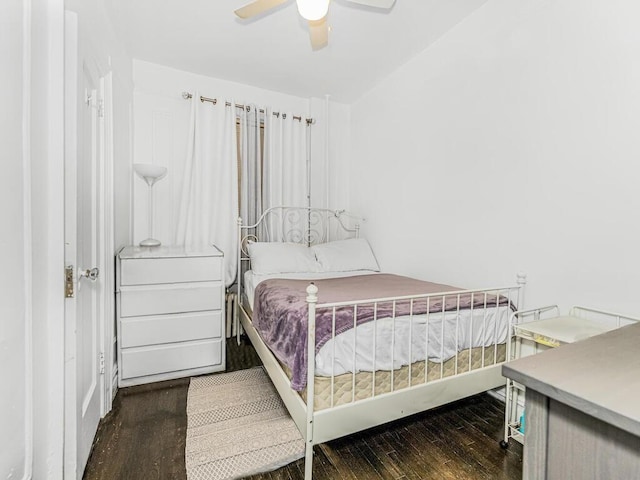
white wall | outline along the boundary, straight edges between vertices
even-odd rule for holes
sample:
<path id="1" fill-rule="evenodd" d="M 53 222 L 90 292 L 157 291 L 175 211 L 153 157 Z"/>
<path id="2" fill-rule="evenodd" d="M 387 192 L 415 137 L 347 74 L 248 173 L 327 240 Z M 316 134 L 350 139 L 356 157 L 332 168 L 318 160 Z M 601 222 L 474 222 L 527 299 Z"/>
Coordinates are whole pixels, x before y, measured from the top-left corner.
<path id="1" fill-rule="evenodd" d="M 0 136 L 2 140 L 1 161 L 3 173 L 0 177 L 0 204 L 6 206 L 1 209 L 0 262 L 3 271 L 0 277 L 0 320 L 0 372 L 5 386 L 10 386 L 11 395 L 3 389 L 4 394 L 0 396 L 0 421 L 3 433 L 0 437 L 0 475 L 4 478 L 22 478 L 25 473 L 25 461 L 27 454 L 27 385 L 28 381 L 26 324 L 27 310 L 25 277 L 25 220 L 24 175 L 25 157 L 23 147 L 23 51 L 24 41 L 22 0 L 8 0 L 0 4 L 0 63 L 3 67 L 3 73 L 0 77 L 0 101 L 4 112 L 0 119 Z"/>
<path id="2" fill-rule="evenodd" d="M 491 0 L 435 44 L 404 65 L 352 106 L 351 120 L 353 162 L 351 176 L 353 206 L 367 215 L 366 231 L 384 268 L 465 287 L 510 283 L 519 269 L 528 273 L 527 305 L 559 303 L 563 309 L 577 303 L 640 314 L 637 280 L 640 197 L 637 193 L 637 179 L 640 175 L 640 145 L 637 139 L 640 128 L 640 31 L 637 27 L 640 4 L 631 1 L 533 0 Z"/>
<path id="3" fill-rule="evenodd" d="M 311 150 L 313 170 L 312 192 L 314 205 L 324 205 L 324 180 L 325 144 L 324 100 L 297 97 L 256 87 L 199 75 L 134 59 L 134 151 L 132 163 L 154 163 L 168 167 L 168 176 L 154 186 L 155 204 L 155 214 L 154 222 L 155 236 L 164 244 L 173 244 L 183 177 L 183 167 L 186 155 L 190 108 L 190 103 L 182 98 L 181 93 L 185 91 L 213 98 L 233 100 L 239 103 L 271 107 L 277 110 L 315 118 L 317 122 L 311 127 Z M 131 175 L 130 179 L 133 183 L 133 211 L 132 242 L 137 243 L 148 236 L 147 219 L 147 188 L 143 181 Z M 331 120 L 331 130 L 348 131 L 348 116 L 343 113 L 349 107 L 331 102 L 330 109 L 337 111 L 335 120 Z M 343 145 L 346 139 L 339 137 L 339 144 Z"/>

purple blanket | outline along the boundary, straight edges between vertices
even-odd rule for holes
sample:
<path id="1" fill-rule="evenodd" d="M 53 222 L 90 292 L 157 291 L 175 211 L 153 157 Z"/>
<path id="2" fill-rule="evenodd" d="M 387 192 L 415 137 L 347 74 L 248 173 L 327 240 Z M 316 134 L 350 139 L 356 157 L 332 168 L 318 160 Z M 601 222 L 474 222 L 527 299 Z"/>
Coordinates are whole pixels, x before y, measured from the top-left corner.
<path id="1" fill-rule="evenodd" d="M 292 370 L 291 387 L 300 392 L 305 388 L 307 377 L 307 328 L 308 307 L 306 300 L 306 290 L 309 280 L 271 279 L 260 282 L 255 291 L 253 325 L 278 359 Z M 319 303 L 330 303 L 365 300 L 376 298 L 423 295 L 432 293 L 458 291 L 458 288 L 390 274 L 377 274 L 318 280 L 313 281 L 318 288 Z M 394 311 L 393 302 L 378 303 L 376 310 L 373 304 L 358 305 L 356 321 L 357 325 L 379 318 L 393 317 Z M 477 293 L 460 295 L 459 309 L 480 308 L 508 304 L 508 299 L 502 296 L 498 300 L 496 296 Z M 333 309 L 317 309 L 316 322 L 316 353 L 332 336 Z M 339 334 L 354 327 L 354 307 L 336 307 L 335 320 L 335 334 Z M 397 301 L 395 307 L 395 317 L 412 314 L 423 314 L 427 312 L 427 300 L 414 300 L 413 307 L 410 301 Z M 452 311 L 458 309 L 458 295 L 450 295 L 445 298 L 444 311 Z M 432 297 L 428 303 L 429 312 L 443 311 L 442 297 Z"/>

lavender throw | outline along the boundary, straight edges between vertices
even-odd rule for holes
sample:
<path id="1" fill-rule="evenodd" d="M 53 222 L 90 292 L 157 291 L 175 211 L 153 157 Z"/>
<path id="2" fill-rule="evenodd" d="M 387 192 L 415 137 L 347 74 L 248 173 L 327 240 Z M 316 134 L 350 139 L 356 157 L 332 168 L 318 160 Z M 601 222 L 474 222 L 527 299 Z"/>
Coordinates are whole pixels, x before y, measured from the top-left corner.
<path id="1" fill-rule="evenodd" d="M 305 388 L 307 377 L 307 354 L 308 306 L 306 300 L 306 289 L 310 282 L 306 280 L 271 279 L 260 282 L 255 291 L 253 325 L 278 359 L 292 371 L 291 387 L 298 392 Z M 313 281 L 319 290 L 319 303 L 353 302 L 377 298 L 425 295 L 434 293 L 460 291 L 456 287 L 428 282 L 391 274 L 377 274 L 318 280 Z M 436 296 L 429 299 L 418 299 L 413 301 L 379 302 L 375 308 L 373 303 L 358 305 L 355 325 L 371 321 L 375 318 L 398 317 L 404 315 L 443 311 L 443 297 Z M 444 311 L 461 309 L 492 307 L 509 304 L 507 297 L 479 293 L 474 294 L 449 295 L 444 298 Z M 316 353 L 332 336 L 333 308 L 317 309 L 316 322 Z M 335 335 L 354 327 L 354 306 L 335 308 Z"/>

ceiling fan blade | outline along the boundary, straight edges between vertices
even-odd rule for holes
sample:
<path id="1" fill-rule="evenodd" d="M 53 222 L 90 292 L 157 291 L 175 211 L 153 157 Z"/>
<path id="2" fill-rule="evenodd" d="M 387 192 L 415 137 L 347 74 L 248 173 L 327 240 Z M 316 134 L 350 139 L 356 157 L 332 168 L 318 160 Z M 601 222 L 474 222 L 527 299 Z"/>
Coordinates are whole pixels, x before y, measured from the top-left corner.
<path id="1" fill-rule="evenodd" d="M 347 0 L 351 2 L 367 6 L 385 9 L 390 9 L 394 4 L 396 0 Z"/>
<path id="2" fill-rule="evenodd" d="M 322 19 L 315 21 L 308 21 L 311 44 L 313 50 L 318 50 L 324 47 L 328 44 L 328 25 L 325 15 Z"/>
<path id="3" fill-rule="evenodd" d="M 246 19 L 255 16 L 259 15 L 288 1 L 289 0 L 255 0 L 255 1 L 244 6 L 234 11 L 234 12 L 239 18 Z"/>

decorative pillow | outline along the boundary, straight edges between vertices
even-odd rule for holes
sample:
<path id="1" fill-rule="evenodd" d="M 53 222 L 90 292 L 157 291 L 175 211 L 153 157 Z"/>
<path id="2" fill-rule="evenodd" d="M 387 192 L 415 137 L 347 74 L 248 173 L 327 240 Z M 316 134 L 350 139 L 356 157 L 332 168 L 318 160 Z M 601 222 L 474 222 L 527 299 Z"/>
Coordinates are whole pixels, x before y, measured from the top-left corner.
<path id="1" fill-rule="evenodd" d="M 315 245 L 311 247 L 323 271 L 348 271 L 365 270 L 380 271 L 379 266 L 370 246 L 366 239 L 360 238 L 354 238 Z"/>
<path id="2" fill-rule="evenodd" d="M 251 261 L 251 267 L 254 272 L 258 274 L 288 273 L 319 272 L 321 269 L 311 249 L 305 245 L 293 243 L 273 242 L 248 242 L 248 250 Z"/>

